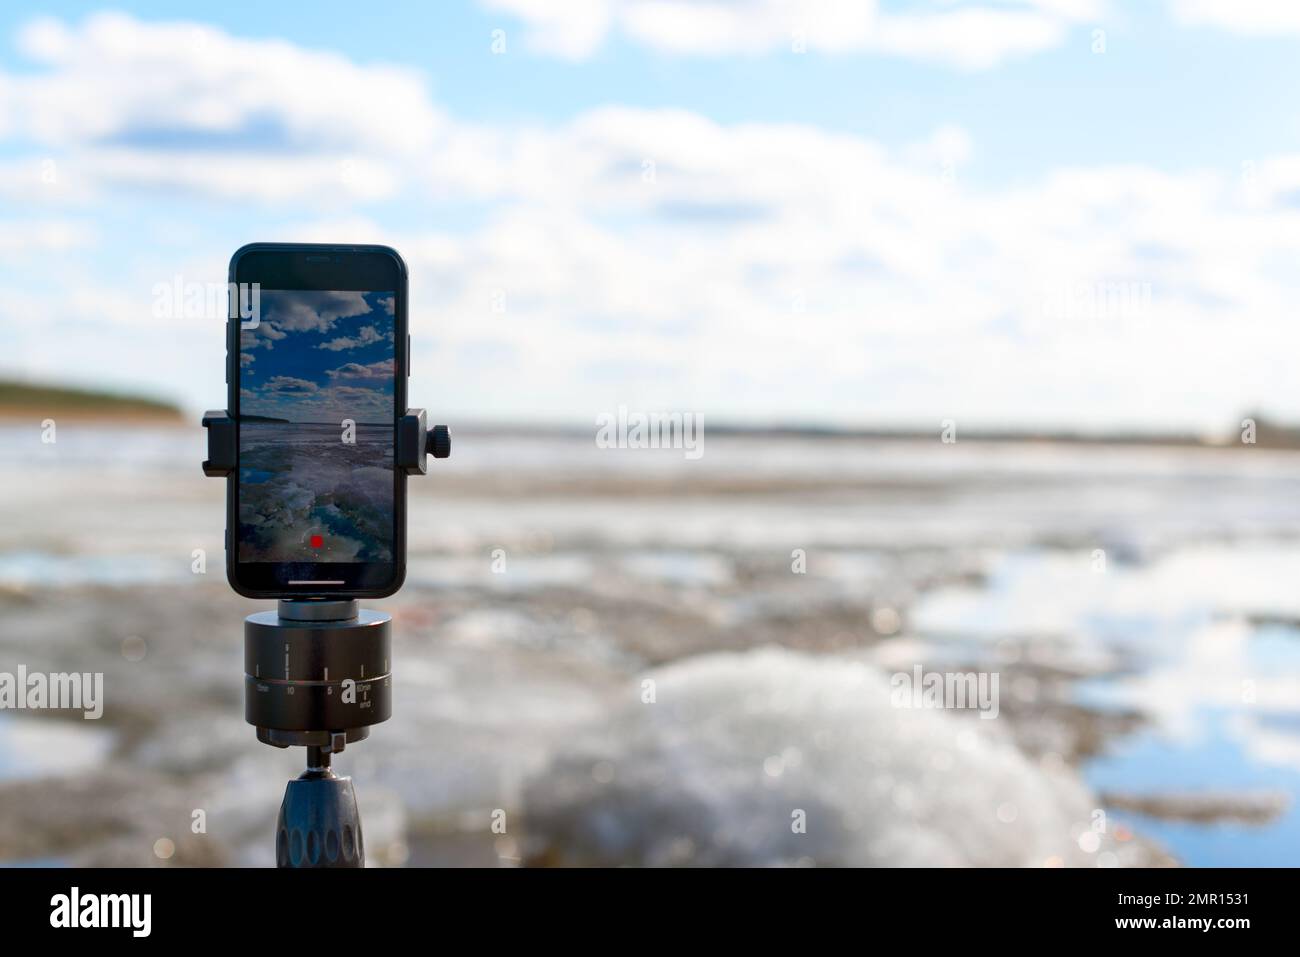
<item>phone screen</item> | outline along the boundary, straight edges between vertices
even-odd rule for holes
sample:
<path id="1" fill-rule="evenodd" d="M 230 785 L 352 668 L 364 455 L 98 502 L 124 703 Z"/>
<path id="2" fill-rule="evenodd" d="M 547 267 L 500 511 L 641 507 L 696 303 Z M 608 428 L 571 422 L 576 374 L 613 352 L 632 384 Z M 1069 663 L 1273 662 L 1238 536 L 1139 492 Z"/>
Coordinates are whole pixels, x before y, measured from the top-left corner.
<path id="1" fill-rule="evenodd" d="M 395 292 L 261 290 L 261 319 L 255 328 L 240 330 L 239 562 L 393 562 L 394 545 L 393 420 L 395 414 L 394 327 Z"/>
<path id="2" fill-rule="evenodd" d="M 399 413 L 399 289 L 278 289 L 261 283 L 256 320 L 240 322 L 234 382 L 239 460 L 234 484 L 234 555 L 236 574 L 247 593 L 316 594 L 347 592 L 386 593 L 401 559 L 399 485 L 395 462 L 395 423 Z M 321 268 L 318 281 L 328 281 L 330 270 Z"/>

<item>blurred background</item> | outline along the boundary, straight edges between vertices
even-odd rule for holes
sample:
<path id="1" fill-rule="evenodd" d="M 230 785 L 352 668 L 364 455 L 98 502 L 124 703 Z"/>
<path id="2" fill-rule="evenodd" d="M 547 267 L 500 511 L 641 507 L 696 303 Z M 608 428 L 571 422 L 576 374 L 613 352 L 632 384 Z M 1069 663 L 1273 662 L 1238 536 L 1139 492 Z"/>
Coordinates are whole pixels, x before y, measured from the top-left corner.
<path id="1" fill-rule="evenodd" d="M 261 746 L 242 719 L 241 616 L 258 609 L 223 581 L 224 487 L 202 477 L 201 410 L 223 404 L 224 285 L 229 254 L 248 241 L 384 242 L 401 251 L 411 271 L 412 403 L 453 428 L 454 456 L 411 485 L 409 579 L 399 595 L 375 604 L 395 617 L 395 716 L 335 763 L 356 778 L 372 865 L 1295 865 L 1300 847 L 1300 449 L 1294 251 L 1300 238 L 1300 121 L 1285 96 L 1294 86 L 1300 12 L 1238 0 L 981 0 L 970 2 L 495 0 L 450 4 L 234 3 L 171 11 L 154 2 L 6 5 L 0 24 L 0 670 L 104 672 L 105 715 L 0 710 L 0 861 L 7 864 L 268 865 L 278 798 L 302 755 Z M 619 410 L 688 414 L 703 425 L 702 452 L 599 447 L 597 422 Z M 892 688 L 915 670 L 998 675 L 997 714 L 901 706 Z"/>

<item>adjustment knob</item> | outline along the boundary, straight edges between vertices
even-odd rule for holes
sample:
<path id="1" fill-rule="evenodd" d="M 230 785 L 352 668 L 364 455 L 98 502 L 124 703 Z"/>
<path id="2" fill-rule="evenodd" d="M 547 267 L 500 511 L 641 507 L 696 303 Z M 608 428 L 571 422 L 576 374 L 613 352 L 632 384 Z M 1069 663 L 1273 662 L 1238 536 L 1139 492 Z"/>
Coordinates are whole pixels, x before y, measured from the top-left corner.
<path id="1" fill-rule="evenodd" d="M 448 458 L 450 454 L 450 435 L 448 425 L 436 425 L 429 431 L 426 449 L 433 457 L 439 459 Z"/>

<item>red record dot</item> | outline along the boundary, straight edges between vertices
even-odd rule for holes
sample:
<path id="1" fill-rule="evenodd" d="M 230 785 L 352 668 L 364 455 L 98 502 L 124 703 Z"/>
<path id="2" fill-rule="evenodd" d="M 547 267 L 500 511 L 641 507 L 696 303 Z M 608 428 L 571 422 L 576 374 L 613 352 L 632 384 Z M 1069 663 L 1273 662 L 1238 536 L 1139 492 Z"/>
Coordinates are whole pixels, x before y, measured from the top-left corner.
<path id="1" fill-rule="evenodd" d="M 319 534 L 313 534 L 310 539 L 310 544 L 312 548 L 321 548 L 323 545 L 323 537 Z"/>

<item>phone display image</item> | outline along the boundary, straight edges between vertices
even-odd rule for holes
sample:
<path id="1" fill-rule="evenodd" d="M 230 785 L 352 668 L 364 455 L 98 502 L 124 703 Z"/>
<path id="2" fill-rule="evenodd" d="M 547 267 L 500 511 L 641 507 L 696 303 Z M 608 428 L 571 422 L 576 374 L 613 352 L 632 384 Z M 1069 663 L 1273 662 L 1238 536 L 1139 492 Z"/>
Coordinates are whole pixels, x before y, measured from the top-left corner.
<path id="1" fill-rule="evenodd" d="M 262 290 L 260 319 L 240 330 L 237 410 L 239 432 L 237 561 L 268 563 L 390 563 L 394 561 L 396 510 L 394 457 L 395 379 L 395 292 L 387 291 Z"/>

